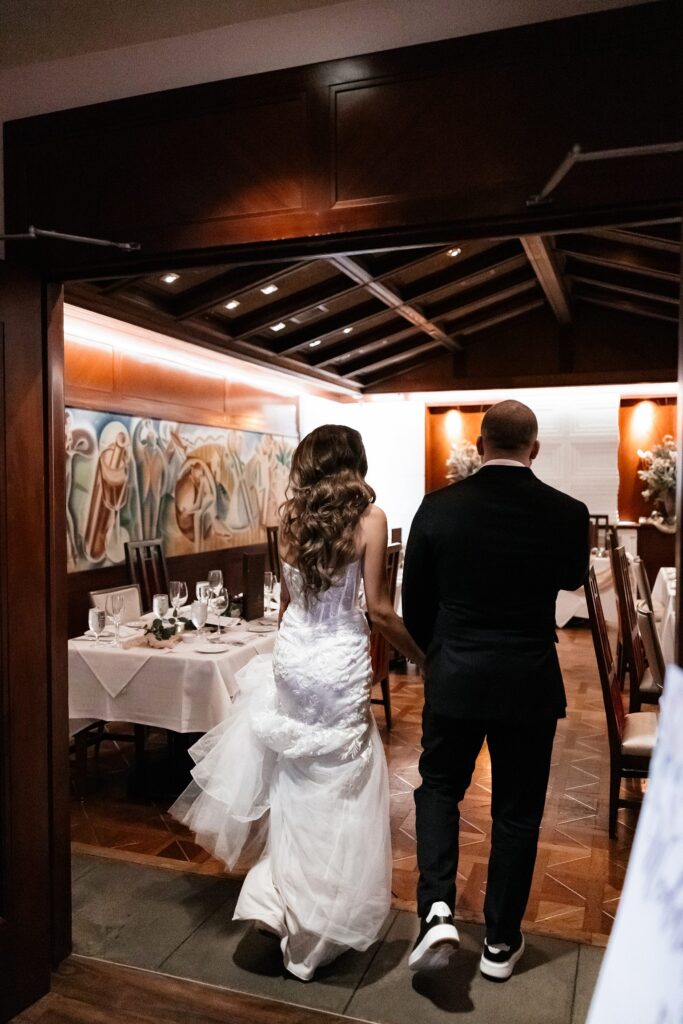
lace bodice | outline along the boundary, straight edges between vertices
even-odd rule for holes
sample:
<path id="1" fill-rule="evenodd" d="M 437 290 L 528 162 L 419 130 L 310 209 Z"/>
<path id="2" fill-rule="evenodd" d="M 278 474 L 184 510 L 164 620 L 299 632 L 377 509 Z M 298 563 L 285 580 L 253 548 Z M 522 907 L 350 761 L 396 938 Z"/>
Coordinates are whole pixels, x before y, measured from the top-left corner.
<path id="1" fill-rule="evenodd" d="M 283 563 L 283 572 L 291 600 L 285 614 L 288 619 L 295 620 L 298 625 L 314 626 L 325 625 L 333 625 L 335 621 L 358 617 L 362 615 L 359 606 L 359 594 L 361 579 L 361 560 L 355 560 L 347 565 L 334 584 L 327 590 L 315 596 L 307 603 L 304 597 L 303 581 L 299 570 L 287 563 Z"/>

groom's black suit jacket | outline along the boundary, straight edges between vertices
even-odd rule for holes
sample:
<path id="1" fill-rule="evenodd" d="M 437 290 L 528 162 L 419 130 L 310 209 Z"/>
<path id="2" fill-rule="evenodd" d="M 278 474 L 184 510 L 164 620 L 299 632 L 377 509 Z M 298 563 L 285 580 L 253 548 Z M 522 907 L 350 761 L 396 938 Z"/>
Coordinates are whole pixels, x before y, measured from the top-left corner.
<path id="1" fill-rule="evenodd" d="M 485 465 L 474 475 L 425 497 L 413 521 L 405 555 L 402 596 L 405 625 L 421 648 L 427 652 L 425 699 L 432 712 L 454 718 L 564 717 L 566 699 L 555 646 L 555 602 L 559 589 L 575 590 L 584 582 L 589 560 L 588 510 L 584 504 L 538 480 L 530 469 L 521 466 Z"/>

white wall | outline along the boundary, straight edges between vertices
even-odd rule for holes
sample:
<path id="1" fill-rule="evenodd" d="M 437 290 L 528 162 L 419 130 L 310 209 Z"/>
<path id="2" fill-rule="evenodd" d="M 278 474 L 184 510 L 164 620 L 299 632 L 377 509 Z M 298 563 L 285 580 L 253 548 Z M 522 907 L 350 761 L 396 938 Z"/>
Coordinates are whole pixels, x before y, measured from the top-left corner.
<path id="1" fill-rule="evenodd" d="M 408 402 L 398 398 L 380 402 L 342 403 L 306 396 L 300 400 L 300 429 L 302 437 L 312 429 L 325 423 L 338 423 L 353 427 L 362 433 L 368 457 L 368 481 L 377 493 L 377 503 L 386 512 L 390 528 L 402 527 L 404 542 L 407 537 L 411 521 L 424 495 L 425 471 L 425 420 L 424 405 L 418 402 Z"/>

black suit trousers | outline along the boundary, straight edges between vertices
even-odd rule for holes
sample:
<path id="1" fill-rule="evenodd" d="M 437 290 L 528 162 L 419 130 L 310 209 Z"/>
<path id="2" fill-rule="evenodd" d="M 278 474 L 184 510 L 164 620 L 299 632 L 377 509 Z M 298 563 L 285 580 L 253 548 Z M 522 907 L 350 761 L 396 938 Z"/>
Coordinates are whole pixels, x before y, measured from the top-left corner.
<path id="1" fill-rule="evenodd" d="M 484 909 L 488 941 L 493 944 L 514 941 L 519 931 L 531 888 L 539 831 L 544 808 L 556 722 L 554 717 L 523 720 L 499 719 L 457 719 L 435 714 L 426 704 L 423 714 L 423 751 L 419 764 L 422 783 L 415 793 L 418 869 L 418 914 L 424 918 L 434 901 L 443 901 L 453 910 L 455 905 L 459 836 L 459 804 L 469 786 L 477 757 L 486 739 L 492 768 L 492 835 Z"/>

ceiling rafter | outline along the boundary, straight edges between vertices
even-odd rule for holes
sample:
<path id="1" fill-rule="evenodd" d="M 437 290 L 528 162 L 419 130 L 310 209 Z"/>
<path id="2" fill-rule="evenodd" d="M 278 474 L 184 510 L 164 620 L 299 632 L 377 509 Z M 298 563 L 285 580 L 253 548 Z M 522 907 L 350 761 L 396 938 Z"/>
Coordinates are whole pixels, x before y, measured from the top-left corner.
<path id="1" fill-rule="evenodd" d="M 628 314 L 632 314 L 650 319 L 662 320 L 674 324 L 678 324 L 678 316 L 676 311 L 669 311 L 661 307 L 656 306 L 643 300 L 639 303 L 598 292 L 582 289 L 577 292 L 577 298 L 581 301 L 594 305 L 617 310 Z"/>
<path id="2" fill-rule="evenodd" d="M 390 366 L 415 356 L 425 356 L 441 347 L 437 341 L 422 343 L 402 352 L 387 356 L 381 360 L 378 360 L 356 370 L 349 374 L 350 377 L 361 376 L 370 372 Z"/>
<path id="3" fill-rule="evenodd" d="M 543 291 L 559 323 L 565 325 L 571 322 L 570 299 L 557 257 L 547 236 L 535 235 L 528 235 L 521 238 L 522 243 L 525 253 Z"/>
<path id="4" fill-rule="evenodd" d="M 538 283 L 535 277 L 525 277 L 505 288 L 482 287 L 475 292 L 476 298 L 472 298 L 472 293 L 468 292 L 459 298 L 471 300 L 461 305 L 457 305 L 440 303 L 436 308 L 427 307 L 430 316 L 442 317 L 444 322 L 451 328 L 457 330 L 457 320 L 465 316 L 528 291 L 538 288 Z"/>
<path id="5" fill-rule="evenodd" d="M 291 272 L 291 266 L 278 263 L 234 267 L 174 297 L 172 308 L 174 318 L 179 321 L 186 320 L 212 309 L 262 284 L 285 276 Z"/>
<path id="6" fill-rule="evenodd" d="M 319 305 L 357 289 L 348 279 L 332 278 L 268 304 L 261 309 L 241 317 L 236 317 L 230 321 L 231 334 L 235 338 L 245 338 L 269 327 L 274 323 L 314 310 Z"/>
<path id="7" fill-rule="evenodd" d="M 632 273 L 639 273 L 676 281 L 680 279 L 680 270 L 679 261 L 676 255 L 659 251 L 645 249 L 636 245 L 625 245 L 602 238 L 585 235 L 568 235 L 562 237 L 560 245 L 561 251 L 582 261 L 613 267 Z"/>
<path id="8" fill-rule="evenodd" d="M 656 291 L 631 287 L 620 281 L 607 280 L 594 276 L 579 274 L 570 274 L 569 279 L 575 283 L 614 292 L 618 294 L 662 302 L 678 308 L 679 302 L 679 297 L 662 294 Z"/>
<path id="9" fill-rule="evenodd" d="M 680 241 L 662 237 L 627 228 L 598 228 L 586 233 L 592 236 L 605 238 L 620 243 L 634 244 L 646 248 L 650 248 L 679 255 L 681 248 Z"/>
<path id="10" fill-rule="evenodd" d="M 314 323 L 306 325 L 295 332 L 288 333 L 286 337 L 274 339 L 270 350 L 279 354 L 289 354 L 309 346 L 310 342 L 339 336 L 346 326 L 352 325 L 354 332 L 361 323 L 373 320 L 380 315 L 386 314 L 387 310 L 376 298 L 369 298 L 363 304 L 318 320 Z"/>
<path id="11" fill-rule="evenodd" d="M 317 348 L 309 355 L 312 365 L 323 366 L 330 365 L 352 356 L 355 352 L 370 351 L 383 345 L 400 339 L 415 332 L 413 326 L 401 319 L 397 319 L 392 325 L 388 326 L 383 324 L 376 328 L 369 330 L 358 336 L 352 341 L 345 339 L 337 345 Z"/>
<path id="12" fill-rule="evenodd" d="M 440 327 L 427 319 L 419 310 L 407 303 L 397 294 L 383 283 L 378 281 L 355 260 L 348 256 L 340 255 L 329 258 L 329 263 L 365 288 L 368 292 L 425 333 L 451 351 L 457 351 L 460 347 L 459 343 L 450 338 Z"/>

